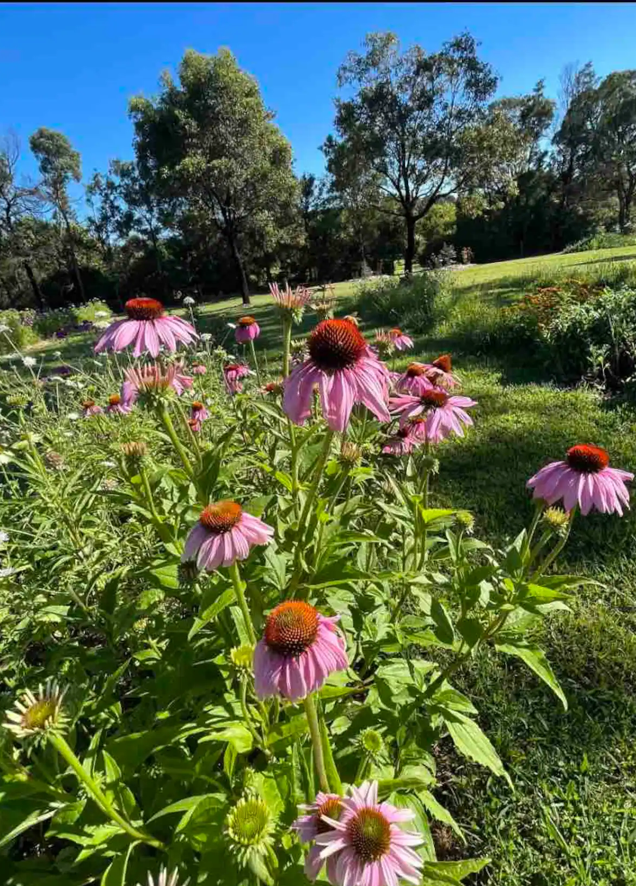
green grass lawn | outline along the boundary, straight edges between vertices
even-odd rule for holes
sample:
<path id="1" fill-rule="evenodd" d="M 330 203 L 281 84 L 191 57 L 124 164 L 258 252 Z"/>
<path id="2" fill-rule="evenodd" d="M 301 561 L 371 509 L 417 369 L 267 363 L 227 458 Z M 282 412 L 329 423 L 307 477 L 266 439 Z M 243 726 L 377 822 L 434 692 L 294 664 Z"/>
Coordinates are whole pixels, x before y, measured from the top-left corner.
<path id="1" fill-rule="evenodd" d="M 595 515 L 577 520 L 564 567 L 596 579 L 573 603 L 572 613 L 552 618 L 543 640 L 571 704 L 565 714 L 546 689 L 512 661 L 488 656 L 461 675 L 481 714 L 481 722 L 498 749 L 515 782 L 515 792 L 443 747 L 439 753 L 444 786 L 440 795 L 468 832 L 470 851 L 491 856 L 493 863 L 476 882 L 499 886 L 629 886 L 636 881 L 636 577 L 635 518 Z M 448 314 L 429 335 L 416 337 L 416 349 L 396 366 L 451 350 L 466 393 L 479 402 L 474 411 L 475 426 L 465 438 L 442 446 L 440 473 L 433 492 L 437 504 L 469 507 L 475 513 L 478 532 L 496 545 L 512 538 L 527 521 L 532 511 L 524 483 L 545 462 L 561 458 L 568 447 L 580 441 L 607 447 L 614 465 L 636 472 L 636 414 L 629 408 L 606 400 L 590 388 L 562 389 L 546 381 L 546 374 L 527 364 L 522 353 L 504 360 L 462 349 L 457 328 L 488 320 L 534 281 L 551 281 L 566 276 L 624 278 L 635 269 L 636 248 L 625 248 L 525 259 L 452 271 L 453 289 Z M 258 294 L 246 310 L 237 297 L 203 307 L 203 322 L 217 315 L 232 321 L 247 311 L 256 317 L 264 332 L 258 344 L 263 370 L 278 370 L 279 324 L 269 295 Z M 58 349 L 71 362 L 87 354 L 88 336 L 76 336 L 61 342 L 41 344 L 31 351 L 51 364 Z M 451 859 L 466 852 L 443 827 L 436 834 L 442 854 Z M 344 309 L 354 289 L 351 282 L 335 286 Z M 294 335 L 300 337 L 316 322 L 309 314 Z M 238 354 L 230 329 L 225 346 Z"/>

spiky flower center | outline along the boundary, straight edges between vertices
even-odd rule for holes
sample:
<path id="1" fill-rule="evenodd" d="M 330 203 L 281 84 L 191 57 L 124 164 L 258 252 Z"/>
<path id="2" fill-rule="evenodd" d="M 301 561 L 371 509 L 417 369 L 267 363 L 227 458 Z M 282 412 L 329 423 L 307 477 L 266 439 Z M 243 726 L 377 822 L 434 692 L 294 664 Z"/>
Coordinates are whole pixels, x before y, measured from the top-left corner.
<path id="1" fill-rule="evenodd" d="M 153 298 L 140 297 L 131 299 L 126 302 L 125 307 L 126 312 L 129 318 L 138 321 L 149 321 L 157 319 L 163 315 L 164 311 L 163 303 Z"/>
<path id="2" fill-rule="evenodd" d="M 566 458 L 569 466 L 575 470 L 584 473 L 597 473 L 608 467 L 609 463 L 609 456 L 605 449 L 591 445 L 581 444 L 571 447 L 567 452 Z"/>
<path id="3" fill-rule="evenodd" d="M 57 698 L 50 696 L 44 696 L 29 706 L 22 716 L 21 725 L 23 729 L 33 731 L 45 729 L 51 720 L 55 719 L 58 709 L 58 702 Z"/>
<path id="4" fill-rule="evenodd" d="M 384 747 L 384 744 L 382 736 L 379 732 L 371 728 L 368 728 L 360 736 L 362 746 L 369 754 L 376 755 L 381 753 Z"/>
<path id="5" fill-rule="evenodd" d="M 397 433 L 397 437 L 401 439 L 405 439 L 409 436 L 410 432 L 410 428 L 407 426 L 398 429 Z"/>
<path id="6" fill-rule="evenodd" d="M 200 515 L 200 521 L 203 526 L 210 531 L 216 534 L 221 534 L 229 531 L 239 522 L 242 512 L 242 508 L 238 503 L 227 500 L 223 500 L 207 506 Z"/>
<path id="7" fill-rule="evenodd" d="M 364 353 L 366 346 L 366 341 L 360 332 L 351 322 L 340 319 L 328 319 L 319 323 L 309 337 L 308 348 L 311 358 L 320 369 L 327 371 L 338 371 L 354 366 Z"/>
<path id="8" fill-rule="evenodd" d="M 245 671 L 251 671 L 253 663 L 254 648 L 250 645 L 242 645 L 231 650 L 230 655 L 232 663 L 237 669 Z"/>
<path id="9" fill-rule="evenodd" d="M 120 404 L 121 402 L 121 398 L 119 394 L 113 394 L 109 396 L 109 405 L 112 406 L 116 406 Z"/>
<path id="10" fill-rule="evenodd" d="M 195 411 L 200 411 L 204 409 L 204 404 L 200 401 L 193 401 L 192 404 L 192 410 Z"/>
<path id="11" fill-rule="evenodd" d="M 241 367 L 240 368 L 240 364 L 229 364 L 224 367 L 224 371 L 229 374 L 229 373 L 233 373 L 238 371 Z"/>
<path id="12" fill-rule="evenodd" d="M 265 386 L 265 391 L 268 393 L 280 393 L 282 390 L 282 384 L 279 382 L 268 382 Z"/>
<path id="13" fill-rule="evenodd" d="M 420 400 L 423 405 L 429 408 L 437 408 L 443 406 L 448 399 L 448 395 L 445 391 L 439 390 L 429 390 L 420 395 Z"/>
<path id="14" fill-rule="evenodd" d="M 447 373 L 451 372 L 452 363 L 450 354 L 440 355 L 436 360 L 435 359 L 432 363 L 433 366 Z"/>
<path id="15" fill-rule="evenodd" d="M 249 316 L 244 316 L 238 319 L 238 325 L 243 328 L 248 327 L 256 323 L 255 317 Z"/>
<path id="16" fill-rule="evenodd" d="M 268 646 L 278 653 L 285 656 L 299 656 L 315 642 L 318 631 L 318 612 L 314 607 L 303 601 L 285 601 L 277 606 L 268 617 L 265 629 L 265 639 Z"/>
<path id="17" fill-rule="evenodd" d="M 331 797 L 321 804 L 318 810 L 316 827 L 318 833 L 322 834 L 332 830 L 332 826 L 321 819 L 323 815 L 337 821 L 339 820 L 342 810 L 342 804 L 339 798 Z"/>
<path id="18" fill-rule="evenodd" d="M 407 367 L 406 372 L 407 377 L 411 378 L 420 377 L 424 375 L 426 371 L 426 366 L 420 363 L 414 362 Z"/>
<path id="19" fill-rule="evenodd" d="M 83 401 L 82 405 L 83 409 L 87 410 L 92 408 L 96 405 L 94 400 L 92 399 L 88 399 Z"/>
<path id="20" fill-rule="evenodd" d="M 270 819 L 269 811 L 265 803 L 257 797 L 241 800 L 230 814 L 228 818 L 228 830 L 231 836 L 235 841 L 243 846 L 253 846 L 258 844 L 267 832 Z"/>
<path id="21" fill-rule="evenodd" d="M 390 823 L 379 810 L 369 807 L 363 807 L 347 822 L 347 833 L 350 843 L 359 859 L 364 863 L 368 863 L 376 861 L 386 854 L 390 848 Z"/>

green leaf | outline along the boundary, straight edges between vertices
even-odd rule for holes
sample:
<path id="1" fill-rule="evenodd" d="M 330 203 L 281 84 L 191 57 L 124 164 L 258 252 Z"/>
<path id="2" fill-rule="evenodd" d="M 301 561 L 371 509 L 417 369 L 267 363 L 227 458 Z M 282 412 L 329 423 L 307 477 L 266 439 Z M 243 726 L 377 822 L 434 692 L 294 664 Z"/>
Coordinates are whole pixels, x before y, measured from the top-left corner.
<path id="1" fill-rule="evenodd" d="M 512 787 L 512 783 L 503 766 L 502 762 L 493 746 L 476 722 L 458 712 L 445 712 L 444 718 L 451 737 L 458 751 L 476 762 L 489 768 L 494 774 L 505 778 Z"/>
<path id="2" fill-rule="evenodd" d="M 219 594 L 217 588 L 210 588 L 205 594 L 202 600 L 199 612 L 199 616 L 195 618 L 194 623 L 188 635 L 188 640 L 190 640 L 207 624 L 217 618 L 222 611 L 234 602 L 235 598 L 235 594 L 233 588 L 229 588 Z"/>
<path id="3" fill-rule="evenodd" d="M 430 814 L 438 820 L 448 824 L 461 840 L 465 843 L 467 842 L 461 829 L 452 816 L 437 800 L 432 793 L 424 789 L 417 791 L 418 796 Z"/>
<path id="4" fill-rule="evenodd" d="M 434 633 L 441 642 L 451 646 L 455 639 L 455 632 L 450 618 L 444 606 L 437 599 L 433 599 L 431 606 L 431 616 L 435 623 Z"/>
<path id="5" fill-rule="evenodd" d="M 502 652 L 522 659 L 533 672 L 550 687 L 560 700 L 566 711 L 568 707 L 567 699 L 543 651 L 537 645 L 526 643 L 522 640 L 516 641 L 509 640 L 504 643 L 496 642 L 495 647 Z"/>
<path id="6" fill-rule="evenodd" d="M 5 846 L 22 833 L 35 825 L 50 819 L 56 813 L 58 806 L 47 809 L 37 809 L 27 814 L 20 823 L 19 823 L 11 830 L 0 837 L 0 847 Z"/>
<path id="7" fill-rule="evenodd" d="M 116 858 L 107 869 L 101 879 L 100 886 L 125 886 L 128 863 L 131 854 L 136 844 L 131 844 L 125 853 Z"/>
<path id="8" fill-rule="evenodd" d="M 491 860 L 488 858 L 479 858 L 458 861 L 446 862 L 427 862 L 424 866 L 424 876 L 433 877 L 432 882 L 444 882 L 444 880 L 435 880 L 434 875 L 439 874 L 442 876 L 449 876 L 457 881 L 460 881 L 471 874 L 480 872 L 483 868 L 489 864 Z"/>
<path id="9" fill-rule="evenodd" d="M 154 815 L 148 820 L 148 824 L 157 819 L 163 816 L 179 812 L 186 812 L 196 807 L 202 800 L 211 795 L 198 795 L 185 798 L 168 805 Z"/>

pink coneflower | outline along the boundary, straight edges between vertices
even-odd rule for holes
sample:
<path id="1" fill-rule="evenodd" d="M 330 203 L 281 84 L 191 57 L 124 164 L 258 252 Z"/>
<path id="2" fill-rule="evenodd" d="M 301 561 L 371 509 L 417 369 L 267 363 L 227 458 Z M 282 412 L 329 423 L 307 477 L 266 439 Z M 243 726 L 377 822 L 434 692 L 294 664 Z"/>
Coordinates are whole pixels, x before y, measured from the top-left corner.
<path id="1" fill-rule="evenodd" d="M 306 813 L 298 817 L 290 827 L 297 832 L 301 843 L 313 843 L 317 835 L 331 830 L 330 826 L 322 819 L 323 815 L 331 819 L 339 819 L 342 808 L 341 796 L 335 794 L 330 794 L 319 791 L 313 804 L 299 806 L 299 811 Z M 325 862 L 320 858 L 321 847 L 313 844 L 305 858 L 304 873 L 312 882 L 316 880 Z M 327 876 L 330 882 L 334 882 L 336 858 L 332 855 L 327 861 Z"/>
<path id="2" fill-rule="evenodd" d="M 382 448 L 382 453 L 389 455 L 402 456 L 411 452 L 419 442 L 412 437 L 410 427 L 407 426 L 403 428 L 399 428 L 395 436 L 391 437 Z"/>
<path id="3" fill-rule="evenodd" d="M 123 399 L 120 394 L 113 394 L 109 396 L 109 403 L 106 410 L 108 414 L 127 414 L 131 411 L 132 405 L 129 399 Z"/>
<path id="4" fill-rule="evenodd" d="M 239 504 L 233 501 L 223 500 L 207 506 L 200 515 L 199 520 L 188 536 L 181 562 L 196 559 L 198 568 L 211 572 L 221 566 L 230 566 L 237 560 L 246 559 L 253 545 L 267 545 L 275 531 L 264 522 L 243 510 Z"/>
<path id="5" fill-rule="evenodd" d="M 256 646 L 254 657 L 255 691 L 260 698 L 280 695 L 292 701 L 302 699 L 322 686 L 331 673 L 346 669 L 349 665 L 344 639 L 335 626 L 339 617 L 325 618 L 311 605 L 303 601 L 294 600 L 281 603 L 272 611 L 267 620 L 263 637 Z"/>
<path id="6" fill-rule="evenodd" d="M 82 402 L 83 417 L 85 418 L 93 416 L 99 414 L 103 414 L 103 409 L 92 399 L 88 399 Z"/>
<path id="7" fill-rule="evenodd" d="M 277 306 L 281 309 L 295 314 L 300 313 L 311 302 L 312 294 L 309 288 L 298 286 L 294 292 L 287 283 L 284 291 L 281 291 L 277 283 L 269 284 L 270 292 Z"/>
<path id="8" fill-rule="evenodd" d="M 283 390 L 283 380 L 279 381 L 271 381 L 266 383 L 261 389 L 263 394 L 276 396 L 282 394 Z"/>
<path id="9" fill-rule="evenodd" d="M 243 391 L 243 386 L 240 380 L 252 374 L 248 367 L 244 364 L 228 364 L 223 369 L 225 385 L 228 393 L 233 394 L 239 393 Z"/>
<path id="10" fill-rule="evenodd" d="M 412 339 L 398 328 L 391 328 L 388 334 L 394 346 L 399 352 L 407 349 L 411 349 L 414 347 L 414 343 Z"/>
<path id="11" fill-rule="evenodd" d="M 623 515 L 622 504 L 629 509 L 629 493 L 624 482 L 633 480 L 635 474 L 609 467 L 609 455 L 604 449 L 590 445 L 580 444 L 572 447 L 567 451 L 565 460 L 553 462 L 545 466 L 527 482 L 527 486 L 534 490 L 533 495 L 534 499 L 544 499 L 550 506 L 563 498 L 563 508 L 569 512 L 578 504 L 582 514 L 586 515 L 594 508 L 603 513 L 617 513 Z"/>
<path id="12" fill-rule="evenodd" d="M 175 371 L 173 386 L 177 394 L 180 396 L 184 391 L 192 388 L 194 382 L 193 378 L 185 373 L 185 368 L 183 360 L 174 363 Z"/>
<path id="13" fill-rule="evenodd" d="M 200 401 L 193 401 L 191 405 L 191 414 L 189 424 L 193 431 L 198 432 L 201 430 L 202 422 L 209 418 L 209 413 L 204 404 Z"/>
<path id="14" fill-rule="evenodd" d="M 256 339 L 260 334 L 260 328 L 254 317 L 250 316 L 244 316 L 239 318 L 237 326 L 235 330 L 235 338 L 238 343 L 243 344 Z"/>
<path id="15" fill-rule="evenodd" d="M 409 420 L 424 413 L 426 422 L 421 436 L 431 443 L 438 443 L 453 433 L 460 437 L 464 436 L 463 426 L 472 426 L 473 422 L 465 410 L 476 405 L 476 402 L 467 397 L 451 395 L 442 388 L 435 387 L 430 390 L 423 391 L 419 396 L 404 395 L 390 400 L 390 405 L 400 416 L 400 427 L 405 427 Z"/>
<path id="16" fill-rule="evenodd" d="M 431 364 L 427 364 L 427 376 L 435 385 L 450 389 L 458 385 L 460 381 L 451 373 L 452 365 L 451 355 L 444 354 L 434 360 Z"/>
<path id="17" fill-rule="evenodd" d="M 203 364 L 197 364 L 192 367 L 192 371 L 193 375 L 205 375 L 207 372 L 207 367 Z"/>
<path id="18" fill-rule="evenodd" d="M 315 836 L 316 844 L 321 847 L 320 857 L 325 861 L 337 853 L 334 875 L 330 880 L 333 886 L 397 886 L 400 879 L 416 885 L 421 882 L 423 861 L 413 848 L 424 841 L 420 833 L 406 832 L 399 827 L 400 823 L 410 821 L 416 816 L 412 810 L 397 807 L 387 802 L 378 803 L 377 782 L 365 782 L 359 787 L 350 787 L 351 797 L 341 798 L 342 810 L 339 820 L 323 814 L 322 819 L 333 829 Z"/>
<path id="19" fill-rule="evenodd" d="M 136 402 L 139 396 L 145 394 L 164 393 L 171 389 L 179 395 L 183 392 L 184 386 L 178 379 L 179 364 L 171 364 L 165 367 L 157 363 L 153 363 L 142 367 L 132 367 L 125 372 L 125 381 L 122 387 L 121 399 L 128 407 Z"/>
<path id="20" fill-rule="evenodd" d="M 433 388 L 434 386 L 427 376 L 428 365 L 417 362 L 412 362 L 402 374 L 396 374 L 395 385 L 396 390 L 400 392 L 407 392 L 415 396 L 418 396 Z"/>
<path id="21" fill-rule="evenodd" d="M 170 353 L 175 351 L 179 342 L 188 345 L 197 338 L 197 333 L 191 325 L 177 316 L 166 316 L 161 302 L 152 298 L 134 298 L 126 302 L 125 307 L 127 319 L 117 321 L 110 326 L 99 340 L 95 347 L 96 353 L 105 350 L 120 351 L 134 343 L 133 357 L 138 357 L 145 352 L 149 352 L 152 357 L 157 357 L 162 343 Z"/>
<path id="22" fill-rule="evenodd" d="M 390 421 L 390 416 L 386 405 L 388 371 L 370 350 L 363 336 L 351 322 L 340 319 L 320 321 L 309 337 L 308 342 L 309 358 L 294 369 L 285 384 L 283 407 L 288 416 L 297 424 L 302 425 L 310 414 L 311 399 L 314 385 L 318 384 L 323 414 L 330 428 L 335 431 L 345 431 L 354 403 L 361 402 L 381 421 Z"/>

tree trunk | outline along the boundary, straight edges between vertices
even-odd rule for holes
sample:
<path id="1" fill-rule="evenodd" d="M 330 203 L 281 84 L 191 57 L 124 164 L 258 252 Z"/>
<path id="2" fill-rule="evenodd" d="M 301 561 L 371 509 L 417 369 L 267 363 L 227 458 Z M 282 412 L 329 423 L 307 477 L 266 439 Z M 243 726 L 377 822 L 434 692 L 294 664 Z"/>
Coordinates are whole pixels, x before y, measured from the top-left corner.
<path id="1" fill-rule="evenodd" d="M 405 274 L 412 274 L 414 257 L 415 257 L 415 233 L 416 219 L 408 215 L 405 217 L 407 238 L 404 262 L 404 270 Z"/>
<path id="2" fill-rule="evenodd" d="M 251 304 L 248 282 L 243 261 L 241 256 L 235 236 L 233 232 L 229 232 L 228 237 L 232 253 L 240 281 L 241 289 L 242 301 L 245 306 Z"/>
<path id="3" fill-rule="evenodd" d="M 69 220 L 65 212 L 62 214 L 66 229 L 73 273 L 80 295 L 81 302 L 85 303 L 85 293 L 77 261 L 73 240 L 73 235 Z"/>
<path id="4" fill-rule="evenodd" d="M 33 291 L 34 296 L 37 306 L 41 311 L 44 307 L 44 300 L 42 292 L 33 270 L 28 260 L 24 259 L 23 261 L 23 265 Z"/>

